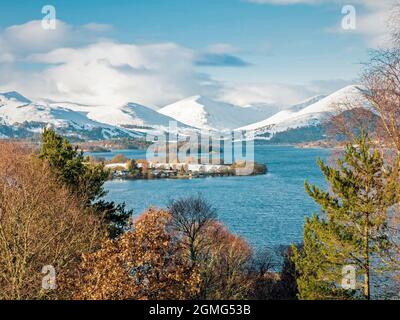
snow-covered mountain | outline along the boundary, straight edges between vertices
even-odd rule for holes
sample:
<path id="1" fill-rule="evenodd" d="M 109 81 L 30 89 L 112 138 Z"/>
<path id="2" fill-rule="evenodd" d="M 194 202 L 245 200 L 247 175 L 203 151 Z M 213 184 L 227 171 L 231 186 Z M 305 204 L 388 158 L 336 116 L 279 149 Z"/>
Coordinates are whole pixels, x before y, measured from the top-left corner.
<path id="1" fill-rule="evenodd" d="M 145 106 L 133 103 L 128 103 L 122 106 L 109 107 L 105 106 L 91 106 L 70 102 L 55 102 L 44 99 L 33 101 L 16 92 L 9 92 L 0 94 L 0 138 L 25 138 L 39 133 L 46 126 L 50 125 L 66 136 L 70 136 L 82 139 L 106 139 L 114 137 L 143 137 L 146 133 L 153 134 L 168 131 L 171 121 L 177 120 L 178 132 L 184 135 L 194 130 L 203 129 L 216 131 L 231 130 L 245 130 L 254 132 L 257 137 L 267 140 L 279 138 L 279 142 L 286 142 L 281 139 L 281 135 L 290 135 L 292 140 L 301 141 L 303 135 L 314 136 L 316 132 L 319 137 L 323 136 L 322 123 L 334 115 L 353 108 L 368 105 L 364 97 L 362 87 L 354 85 L 346 87 L 328 96 L 316 96 L 283 110 L 278 106 L 260 104 L 241 107 L 199 96 L 194 96 L 169 105 L 157 111 Z"/>
<path id="2" fill-rule="evenodd" d="M 122 106 L 87 106 L 69 103 L 53 103 L 50 105 L 61 105 L 65 107 L 76 111 L 85 112 L 88 118 L 95 121 L 113 126 L 116 126 L 146 133 L 149 130 L 155 130 L 168 131 L 171 121 L 177 122 L 172 118 L 159 113 L 151 108 L 135 103 L 128 103 Z M 178 122 L 177 127 L 184 130 L 192 128 L 182 123 Z"/>
<path id="3" fill-rule="evenodd" d="M 128 103 L 122 106 L 91 106 L 70 102 L 56 102 L 45 99 L 32 101 L 14 91 L 0 94 L 0 138 L 23 138 L 40 133 L 43 128 L 49 125 L 53 127 L 61 133 L 67 136 L 71 136 L 82 139 L 106 139 L 116 137 L 143 137 L 146 133 L 155 134 L 169 130 L 170 122 L 177 122 L 173 118 L 163 115 L 148 107 L 133 103 Z M 197 130 L 178 122 L 178 132 L 184 133 L 188 130 Z"/>
<path id="4" fill-rule="evenodd" d="M 147 125 L 147 123 L 137 117 L 135 123 L 132 119 L 137 115 L 131 110 L 131 104 L 120 109 L 116 108 L 92 107 L 71 103 L 57 103 L 44 100 L 37 102 L 33 102 L 16 92 L 7 92 L 0 95 L 0 133 L 2 138 L 10 137 L 11 138 L 27 137 L 39 133 L 45 127 L 50 125 L 66 136 L 71 136 L 82 139 L 104 139 L 116 137 L 137 137 L 143 135 L 142 130 L 131 130 L 123 126 L 123 124 L 135 124 L 139 126 Z M 157 112 L 153 111 L 148 114 L 149 118 L 160 118 L 161 116 Z M 145 107 L 140 108 L 143 115 Z M 123 116 L 128 119 L 123 121 Z M 121 122 L 119 126 L 118 119 Z"/>
<path id="5" fill-rule="evenodd" d="M 288 109 L 283 110 L 264 120 L 245 126 L 239 128 L 238 130 L 249 130 L 254 131 L 255 135 L 271 138 L 277 133 L 293 129 L 317 126 L 329 118 L 342 112 L 362 106 L 367 107 L 367 103 L 364 97 L 362 87 L 354 85 L 339 90 L 328 96 L 318 96 L 307 100 Z"/>
<path id="6" fill-rule="evenodd" d="M 161 108 L 158 112 L 162 114 L 173 118 L 187 125 L 197 128 L 216 131 L 231 130 L 254 122 L 264 118 L 268 115 L 268 110 L 255 106 L 240 107 L 196 95 L 179 101 Z"/>

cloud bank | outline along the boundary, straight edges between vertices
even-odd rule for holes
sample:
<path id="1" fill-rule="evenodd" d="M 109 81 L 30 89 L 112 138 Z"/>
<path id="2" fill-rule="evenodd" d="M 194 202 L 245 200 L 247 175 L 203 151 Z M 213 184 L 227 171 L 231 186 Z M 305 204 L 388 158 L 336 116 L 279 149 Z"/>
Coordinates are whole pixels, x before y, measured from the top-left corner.
<path id="1" fill-rule="evenodd" d="M 220 83 L 199 70 L 199 66 L 216 67 L 245 67 L 251 64 L 236 55 L 237 50 L 228 44 L 218 43 L 198 52 L 175 43 L 136 44 L 116 42 L 108 36 L 113 30 L 111 26 L 92 23 L 77 27 L 72 26 L 58 20 L 56 30 L 43 30 L 40 21 L 31 21 L 21 25 L 12 26 L 0 31 L 0 92 L 15 90 L 31 98 L 46 98 L 56 101 L 71 101 L 91 105 L 121 105 L 131 101 L 157 108 L 189 96 L 200 94 L 242 106 L 254 103 L 260 103 L 287 106 L 313 95 L 330 92 L 340 88 L 337 82 L 323 87 L 311 84 L 307 86 L 266 83 Z"/>

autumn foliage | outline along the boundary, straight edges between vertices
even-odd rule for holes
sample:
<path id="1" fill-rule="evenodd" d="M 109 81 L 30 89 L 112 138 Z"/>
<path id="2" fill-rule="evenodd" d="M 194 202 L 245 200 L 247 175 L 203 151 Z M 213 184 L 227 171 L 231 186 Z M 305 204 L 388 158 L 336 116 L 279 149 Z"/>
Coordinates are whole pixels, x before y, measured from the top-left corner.
<path id="1" fill-rule="evenodd" d="M 135 222 L 131 231 L 126 233 L 117 240 L 109 240 L 96 252 L 84 255 L 75 277 L 71 278 L 69 285 L 73 287 L 73 299 L 224 299 L 238 299 L 245 298 L 251 287 L 251 281 L 246 272 L 246 267 L 251 255 L 250 247 L 240 237 L 232 235 L 224 226 L 216 222 L 212 222 L 203 231 L 204 242 L 209 243 L 198 252 L 198 259 L 195 264 L 186 253 L 188 249 L 184 234 L 180 230 L 174 229 L 173 218 L 169 212 L 164 210 L 150 209 L 139 217 Z"/>
<path id="2" fill-rule="evenodd" d="M 0 142 L 0 299 L 42 299 L 115 300 L 138 299 L 145 300 L 168 299 L 243 299 L 254 297 L 255 279 L 259 278 L 251 268 L 253 253 L 248 243 L 240 237 L 231 233 L 217 218 L 216 209 L 201 196 L 174 200 L 166 209 L 151 208 L 123 228 L 127 231 L 113 238 L 109 237 L 109 221 L 96 211 L 96 206 L 88 206 L 87 198 L 62 181 L 46 159 L 42 159 L 34 149 L 19 142 Z M 50 265 L 55 271 L 54 288 L 43 288 L 44 275 L 41 269 Z"/>
<path id="3" fill-rule="evenodd" d="M 82 263 L 79 267 L 77 275 L 80 280 L 75 284 L 75 293 L 72 298 L 79 299 L 188 299 L 197 293 L 199 281 L 199 274 L 183 257 L 182 243 L 179 239 L 178 234 L 169 229 L 171 217 L 167 211 L 151 209 L 139 217 L 135 222 L 132 231 L 126 233 L 118 239 L 107 241 L 100 250 L 92 254 L 84 255 Z"/>
<path id="4" fill-rule="evenodd" d="M 98 247 L 105 235 L 105 229 L 96 217 L 66 188 L 60 185 L 51 173 L 47 165 L 32 155 L 32 150 L 18 143 L 0 142 L 0 293 L 0 299 L 34 299 L 53 298 L 57 297 L 59 292 L 55 291 L 47 291 L 42 288 L 42 280 L 45 275 L 41 273 L 42 267 L 50 265 L 54 267 L 57 277 L 68 272 L 78 264 L 80 255 L 94 250 Z"/>
<path id="5" fill-rule="evenodd" d="M 202 276 L 200 286 L 199 299 L 206 299 L 227 300 L 234 299 L 245 299 L 252 287 L 252 281 L 248 274 L 248 267 L 252 257 L 252 251 L 248 243 L 238 236 L 232 234 L 221 224 L 217 222 L 213 222 L 207 228 L 204 233 L 204 237 L 208 245 L 203 247 L 202 258 L 198 263 L 197 266 Z"/>

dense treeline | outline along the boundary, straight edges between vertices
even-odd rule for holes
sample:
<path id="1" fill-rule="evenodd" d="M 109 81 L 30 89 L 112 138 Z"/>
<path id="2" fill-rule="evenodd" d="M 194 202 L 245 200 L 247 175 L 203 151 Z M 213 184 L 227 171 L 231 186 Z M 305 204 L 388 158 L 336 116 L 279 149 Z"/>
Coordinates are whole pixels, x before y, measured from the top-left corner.
<path id="1" fill-rule="evenodd" d="M 103 184 L 107 175 L 103 167 L 86 162 L 84 156 L 66 140 L 50 130 L 44 130 L 41 149 L 39 153 L 18 142 L 1 142 L 0 165 L 0 299 L 39 299 L 43 298 L 68 299 L 250 299 L 295 298 L 296 289 L 293 265 L 289 259 L 290 253 L 287 248 L 279 250 L 281 257 L 272 252 L 255 253 L 245 240 L 231 233 L 217 218 L 217 211 L 200 195 L 193 197 L 173 200 L 166 209 L 151 208 L 133 221 L 123 205 L 104 202 L 101 198 L 105 194 Z M 49 266 L 55 270 L 54 287 L 50 288 L 42 285 L 46 275 L 41 272 L 43 268 Z M 285 272 L 283 277 L 277 272 L 280 258 L 285 261 Z"/>

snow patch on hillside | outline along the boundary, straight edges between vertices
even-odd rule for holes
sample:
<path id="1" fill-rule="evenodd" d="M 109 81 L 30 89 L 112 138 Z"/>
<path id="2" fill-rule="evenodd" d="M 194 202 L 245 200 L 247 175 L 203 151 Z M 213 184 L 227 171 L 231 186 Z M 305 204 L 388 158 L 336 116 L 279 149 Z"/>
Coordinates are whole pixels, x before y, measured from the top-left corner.
<path id="1" fill-rule="evenodd" d="M 254 123 L 250 125 L 239 128 L 238 130 L 253 130 L 258 134 L 268 132 L 272 133 L 284 131 L 290 129 L 316 125 L 332 116 L 357 107 L 366 107 L 367 103 L 363 95 L 363 89 L 359 86 L 352 85 L 344 88 L 326 97 L 322 96 L 315 97 L 280 112 L 262 121 Z"/>

